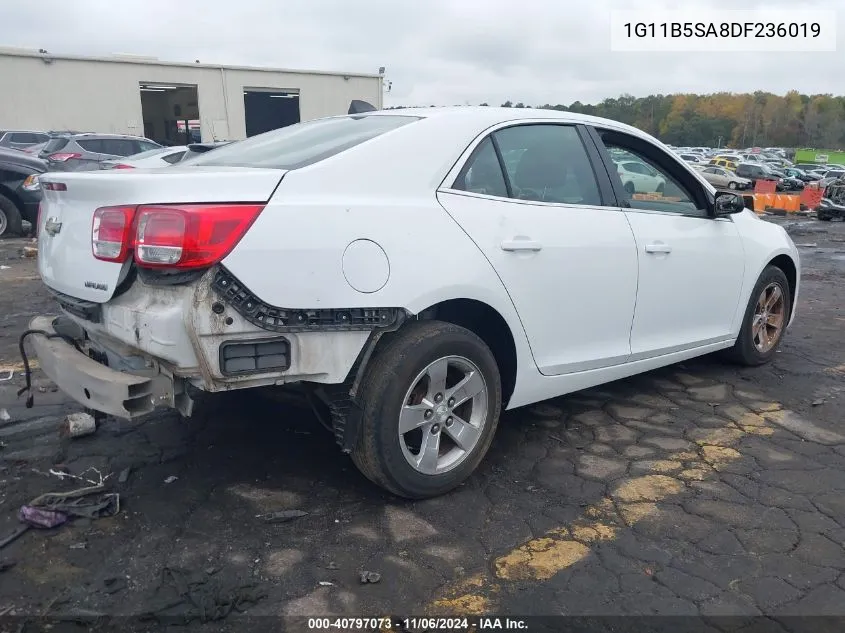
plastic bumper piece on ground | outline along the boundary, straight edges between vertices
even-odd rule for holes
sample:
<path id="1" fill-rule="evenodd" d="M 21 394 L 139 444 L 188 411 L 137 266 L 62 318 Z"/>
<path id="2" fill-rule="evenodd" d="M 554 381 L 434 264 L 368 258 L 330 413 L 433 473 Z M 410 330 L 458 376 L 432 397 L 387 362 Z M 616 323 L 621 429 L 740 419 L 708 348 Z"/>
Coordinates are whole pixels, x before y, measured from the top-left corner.
<path id="1" fill-rule="evenodd" d="M 120 372 L 97 362 L 78 350 L 61 338 L 48 338 L 40 334 L 34 334 L 28 337 L 38 358 L 39 366 L 61 391 L 87 408 L 126 419 L 132 419 L 150 412 L 155 408 L 157 401 L 163 404 L 172 399 L 172 380 L 163 381 L 164 376 L 147 377 Z M 29 329 L 43 331 L 51 334 L 55 331 L 52 325 L 53 317 L 39 316 L 30 321 Z M 171 386 L 169 390 L 165 388 L 163 382 L 170 382 Z"/>

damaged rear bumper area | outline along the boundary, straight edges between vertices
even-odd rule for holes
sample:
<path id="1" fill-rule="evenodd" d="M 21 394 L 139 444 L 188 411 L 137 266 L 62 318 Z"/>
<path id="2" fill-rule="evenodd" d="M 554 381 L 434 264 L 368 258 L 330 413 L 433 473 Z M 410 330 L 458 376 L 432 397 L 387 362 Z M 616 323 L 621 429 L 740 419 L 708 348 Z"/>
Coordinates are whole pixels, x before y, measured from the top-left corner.
<path id="1" fill-rule="evenodd" d="M 67 395 L 86 407 L 103 413 L 126 419 L 132 419 L 148 413 L 159 406 L 175 408 L 190 416 L 191 400 L 182 390 L 174 388 L 182 384 L 156 366 L 144 374 L 127 373 L 115 370 L 89 356 L 85 351 L 84 334 L 80 328 L 66 317 L 39 316 L 30 321 L 27 339 L 35 353 L 41 370 Z"/>

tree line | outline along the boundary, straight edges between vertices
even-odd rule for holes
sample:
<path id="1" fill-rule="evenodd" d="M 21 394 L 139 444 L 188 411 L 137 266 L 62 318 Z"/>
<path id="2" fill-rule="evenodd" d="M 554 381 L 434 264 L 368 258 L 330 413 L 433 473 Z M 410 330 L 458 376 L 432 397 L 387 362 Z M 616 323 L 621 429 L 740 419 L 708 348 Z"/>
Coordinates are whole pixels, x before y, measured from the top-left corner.
<path id="1" fill-rule="evenodd" d="M 629 124 L 657 137 L 667 144 L 686 146 L 702 146 L 743 148 L 757 146 L 767 147 L 840 149 L 845 146 L 845 97 L 826 94 L 806 95 L 794 90 L 782 95 L 758 91 L 753 93 L 674 94 L 640 97 L 624 94 L 617 98 L 609 98 L 597 104 L 587 104 L 577 101 L 569 105 L 562 104 L 534 106 L 506 101 L 501 107 L 553 109 L 603 117 Z"/>

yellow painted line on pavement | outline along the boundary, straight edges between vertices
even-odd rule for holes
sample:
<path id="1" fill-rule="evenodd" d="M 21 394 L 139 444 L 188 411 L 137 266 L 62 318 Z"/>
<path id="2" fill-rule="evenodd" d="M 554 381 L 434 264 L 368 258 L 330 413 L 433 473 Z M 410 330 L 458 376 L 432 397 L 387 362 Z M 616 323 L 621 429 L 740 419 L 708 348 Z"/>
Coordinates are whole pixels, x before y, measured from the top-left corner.
<path id="1" fill-rule="evenodd" d="M 666 464 L 686 462 L 687 466 L 674 475 L 653 473 L 621 481 L 606 498 L 586 508 L 582 516 L 569 525 L 553 529 L 494 559 L 491 569 L 480 572 L 447 588 L 443 597 L 434 601 L 429 610 L 436 613 L 471 615 L 484 615 L 497 611 L 496 597 L 508 582 L 543 582 L 583 560 L 592 552 L 590 545 L 615 539 L 621 530 L 632 527 L 640 521 L 658 515 L 658 503 L 683 492 L 689 481 L 702 481 L 742 456 L 731 446 L 747 435 L 769 436 L 774 432 L 762 414 L 776 415 L 782 411 L 782 405 L 775 402 L 758 402 L 751 408 L 737 404 L 719 407 L 719 414 L 731 420 L 723 427 L 702 430 L 701 437 L 693 440 L 698 446 L 698 451 L 677 451 L 655 462 L 661 471 L 678 468 Z"/>
<path id="2" fill-rule="evenodd" d="M 0 375 L 10 371 L 13 371 L 17 373 L 22 373 L 25 369 L 22 362 L 14 364 L 9 363 L 9 364 L 0 365 Z M 39 369 L 38 359 L 30 359 L 29 361 L 30 369 Z"/>

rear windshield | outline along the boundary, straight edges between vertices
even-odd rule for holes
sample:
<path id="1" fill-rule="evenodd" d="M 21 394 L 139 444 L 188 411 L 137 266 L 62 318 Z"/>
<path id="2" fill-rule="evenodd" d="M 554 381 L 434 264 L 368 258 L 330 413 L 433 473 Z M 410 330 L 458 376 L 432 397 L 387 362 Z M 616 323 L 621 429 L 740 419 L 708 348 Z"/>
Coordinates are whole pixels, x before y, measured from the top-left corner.
<path id="1" fill-rule="evenodd" d="M 58 138 L 54 138 L 47 142 L 45 146 L 43 151 L 48 152 L 55 152 L 60 150 L 68 144 L 69 139 L 60 137 Z"/>
<path id="2" fill-rule="evenodd" d="M 419 119 L 419 117 L 391 115 L 355 115 L 314 120 L 289 126 L 252 137 L 185 160 L 180 164 L 202 166 L 238 166 L 272 168 L 291 170 L 307 166 L 333 156 L 373 138 Z"/>

